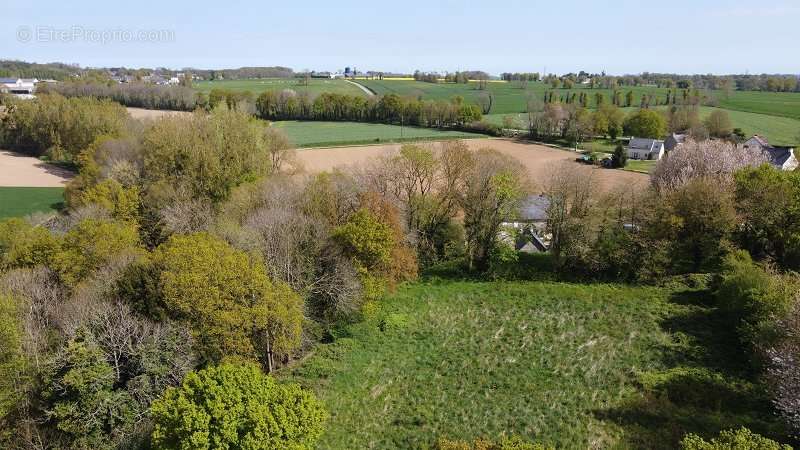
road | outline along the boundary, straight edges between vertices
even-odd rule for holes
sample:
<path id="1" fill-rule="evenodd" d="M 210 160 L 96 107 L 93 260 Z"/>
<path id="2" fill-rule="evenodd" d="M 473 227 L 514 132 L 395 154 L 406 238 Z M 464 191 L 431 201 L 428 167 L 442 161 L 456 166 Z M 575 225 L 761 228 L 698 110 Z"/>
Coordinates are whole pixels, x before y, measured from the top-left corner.
<path id="1" fill-rule="evenodd" d="M 345 79 L 344 81 L 345 81 L 356 86 L 362 90 L 364 92 L 365 92 L 368 97 L 372 97 L 376 95 L 370 90 L 364 86 L 359 83 L 349 80 Z"/>

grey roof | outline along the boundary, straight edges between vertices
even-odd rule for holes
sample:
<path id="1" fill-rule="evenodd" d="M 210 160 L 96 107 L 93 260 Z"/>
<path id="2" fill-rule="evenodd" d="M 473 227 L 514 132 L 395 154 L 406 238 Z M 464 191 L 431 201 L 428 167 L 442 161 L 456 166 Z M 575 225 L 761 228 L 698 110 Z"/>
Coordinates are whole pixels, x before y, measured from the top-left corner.
<path id="1" fill-rule="evenodd" d="M 16 83 L 19 79 L 20 78 L 0 78 L 0 83 L 5 84 L 12 84 Z"/>
<path id="2" fill-rule="evenodd" d="M 526 221 L 547 221 L 547 210 L 550 205 L 549 199 L 543 195 L 533 195 L 535 196 L 530 196 L 525 199 L 520 206 L 519 213 L 520 219 Z"/>
<path id="3" fill-rule="evenodd" d="M 770 145 L 768 141 L 764 138 L 756 134 L 757 135 L 753 135 L 749 140 L 754 139 L 763 147 L 770 147 Z"/>
<path id="4" fill-rule="evenodd" d="M 639 138 L 633 137 L 630 141 L 629 148 L 639 150 L 644 150 L 650 152 L 658 149 L 663 143 L 663 141 L 647 138 Z"/>
<path id="5" fill-rule="evenodd" d="M 789 147 L 769 147 L 764 150 L 764 152 L 769 159 L 772 164 L 778 166 L 782 166 L 790 159 L 793 154 L 793 149 Z"/>

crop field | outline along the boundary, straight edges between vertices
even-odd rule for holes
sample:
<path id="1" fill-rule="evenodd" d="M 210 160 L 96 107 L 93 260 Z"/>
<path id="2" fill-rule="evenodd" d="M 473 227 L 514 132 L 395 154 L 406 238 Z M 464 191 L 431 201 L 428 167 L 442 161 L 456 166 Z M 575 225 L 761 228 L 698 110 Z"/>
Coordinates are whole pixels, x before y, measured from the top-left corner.
<path id="1" fill-rule="evenodd" d="M 318 95 L 324 92 L 362 96 L 365 95 L 361 89 L 354 85 L 343 80 L 325 79 L 311 79 L 308 86 L 302 85 L 300 79 L 290 78 L 272 78 L 268 79 L 228 80 L 206 81 L 198 81 L 193 83 L 193 87 L 199 91 L 207 94 L 213 89 L 223 89 L 235 91 L 250 91 L 256 96 L 262 92 L 272 90 L 278 90 L 291 89 L 297 92 L 301 92 L 305 91 L 314 96 Z"/>
<path id="2" fill-rule="evenodd" d="M 58 187 L 0 187 L 0 220 L 12 217 L 20 217 L 37 212 L 48 212 L 57 210 L 62 207 L 64 188 Z"/>
<path id="3" fill-rule="evenodd" d="M 406 141 L 481 138 L 486 136 L 479 134 L 448 130 L 439 130 L 435 129 L 370 123 L 342 122 L 308 121 L 280 121 L 273 122 L 273 126 L 284 131 L 296 146 L 303 147 L 337 146 L 363 144 L 375 144 Z"/>
<path id="4" fill-rule="evenodd" d="M 748 426 L 770 436 L 781 432 L 768 412 L 769 404 L 737 367 L 717 363 L 736 361 L 736 337 L 724 331 L 709 332 L 716 312 L 704 303 L 705 291 L 612 285 L 535 282 L 473 282 L 442 280 L 409 284 L 384 301 L 373 316 L 340 332 L 338 341 L 318 347 L 313 356 L 281 375 L 315 390 L 331 414 L 320 449 L 381 448 L 423 448 L 439 437 L 466 439 L 516 434 L 561 448 L 674 448 L 684 432 L 714 433 L 727 426 Z"/>

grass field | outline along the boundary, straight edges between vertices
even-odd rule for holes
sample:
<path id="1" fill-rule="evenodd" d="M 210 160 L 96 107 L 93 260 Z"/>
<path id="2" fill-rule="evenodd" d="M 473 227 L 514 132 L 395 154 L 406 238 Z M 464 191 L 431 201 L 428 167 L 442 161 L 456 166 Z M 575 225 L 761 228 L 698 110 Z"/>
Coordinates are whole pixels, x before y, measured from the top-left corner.
<path id="1" fill-rule="evenodd" d="M 730 329 L 720 327 L 706 291 L 548 282 L 478 282 L 441 280 L 401 287 L 400 291 L 386 300 L 372 318 L 344 329 L 334 343 L 318 346 L 315 354 L 282 376 L 315 390 L 331 414 L 320 449 L 382 448 L 425 448 L 438 437 L 466 439 L 516 433 L 561 448 L 675 448 L 684 432 L 715 433 L 722 428 L 745 425 L 770 436 L 784 436 L 758 386 L 751 383 L 736 357 L 738 344 Z"/>
<path id="2" fill-rule="evenodd" d="M 781 117 L 749 112 L 730 110 L 725 110 L 729 115 L 734 128 L 741 128 L 748 137 L 755 134 L 767 137 L 773 145 L 800 145 L 800 120 L 788 117 Z M 484 115 L 485 120 L 494 124 L 503 125 L 503 118 L 507 116 L 511 117 L 519 128 L 523 129 L 527 128 L 527 114 L 521 113 Z M 716 108 L 708 107 L 700 107 L 700 115 L 703 119 L 710 115 Z M 637 108 L 625 108 L 627 112 L 634 111 Z"/>
<path id="3" fill-rule="evenodd" d="M 0 219 L 12 217 L 19 217 L 36 212 L 43 212 L 54 211 L 58 209 L 62 206 L 64 188 L 56 187 L 0 187 Z"/>
<path id="4" fill-rule="evenodd" d="M 652 160 L 628 160 L 624 170 L 643 173 L 650 173 L 655 167 L 658 161 Z"/>
<path id="5" fill-rule="evenodd" d="M 456 131 L 413 127 L 402 127 L 402 136 L 400 126 L 382 124 L 347 122 L 301 121 L 279 121 L 272 124 L 284 131 L 295 145 L 299 147 L 310 147 L 385 143 L 418 140 L 436 140 L 460 138 L 480 138 L 485 136 L 479 134 Z"/>
<path id="6" fill-rule="evenodd" d="M 300 85 L 299 79 L 287 78 L 272 78 L 270 79 L 228 80 L 216 81 L 198 81 L 193 83 L 193 87 L 201 92 L 208 93 L 214 88 L 231 90 L 236 91 L 250 91 L 256 96 L 264 91 L 291 89 L 300 92 L 307 91 L 310 95 L 315 96 L 325 92 L 362 96 L 366 95 L 361 89 L 354 85 L 343 80 L 323 79 L 311 79 L 308 86 Z"/>

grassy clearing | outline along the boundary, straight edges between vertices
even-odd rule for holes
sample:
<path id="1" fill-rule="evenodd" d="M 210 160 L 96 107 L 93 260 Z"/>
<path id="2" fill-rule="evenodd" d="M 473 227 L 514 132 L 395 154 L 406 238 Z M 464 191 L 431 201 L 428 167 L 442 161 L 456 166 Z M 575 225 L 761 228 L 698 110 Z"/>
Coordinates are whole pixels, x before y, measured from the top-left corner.
<path id="1" fill-rule="evenodd" d="M 714 433 L 727 426 L 745 425 L 769 435 L 781 434 L 758 387 L 741 377 L 740 367 L 720 366 L 717 361 L 740 362 L 731 346 L 732 335 L 709 328 L 714 309 L 703 303 L 706 293 L 692 290 L 542 282 L 495 282 L 441 281 L 408 285 L 386 300 L 373 318 L 345 329 L 334 343 L 320 346 L 314 355 L 283 376 L 314 389 L 332 413 L 320 449 L 377 448 L 419 448 L 430 444 L 438 436 L 465 439 L 511 432 L 563 448 L 674 448 L 684 432 Z"/>
<path id="2" fill-rule="evenodd" d="M 654 160 L 628 160 L 624 170 L 635 172 L 644 173 L 650 173 L 655 167 L 658 161 Z"/>
<path id="3" fill-rule="evenodd" d="M 457 131 L 412 127 L 402 127 L 394 125 L 367 123 L 344 122 L 304 121 L 281 121 L 272 123 L 274 126 L 283 130 L 297 147 L 311 147 L 345 145 L 375 144 L 419 140 L 431 140 L 477 138 L 486 137 L 480 134 Z"/>
<path id="4" fill-rule="evenodd" d="M 45 212 L 58 210 L 63 204 L 63 198 L 64 188 L 56 187 L 0 187 L 0 219 L 24 216 L 36 212 Z"/>
<path id="5" fill-rule="evenodd" d="M 193 83 L 193 87 L 200 92 L 208 93 L 213 89 L 224 89 L 236 91 L 249 91 L 256 95 L 269 90 L 278 90 L 291 89 L 297 92 L 307 91 L 310 95 L 315 96 L 324 92 L 328 92 L 360 96 L 365 96 L 364 92 L 356 86 L 342 80 L 324 79 L 311 79 L 308 86 L 301 85 L 299 79 L 289 78 L 270 78 L 268 79 L 228 80 L 206 81 L 198 81 Z"/>

